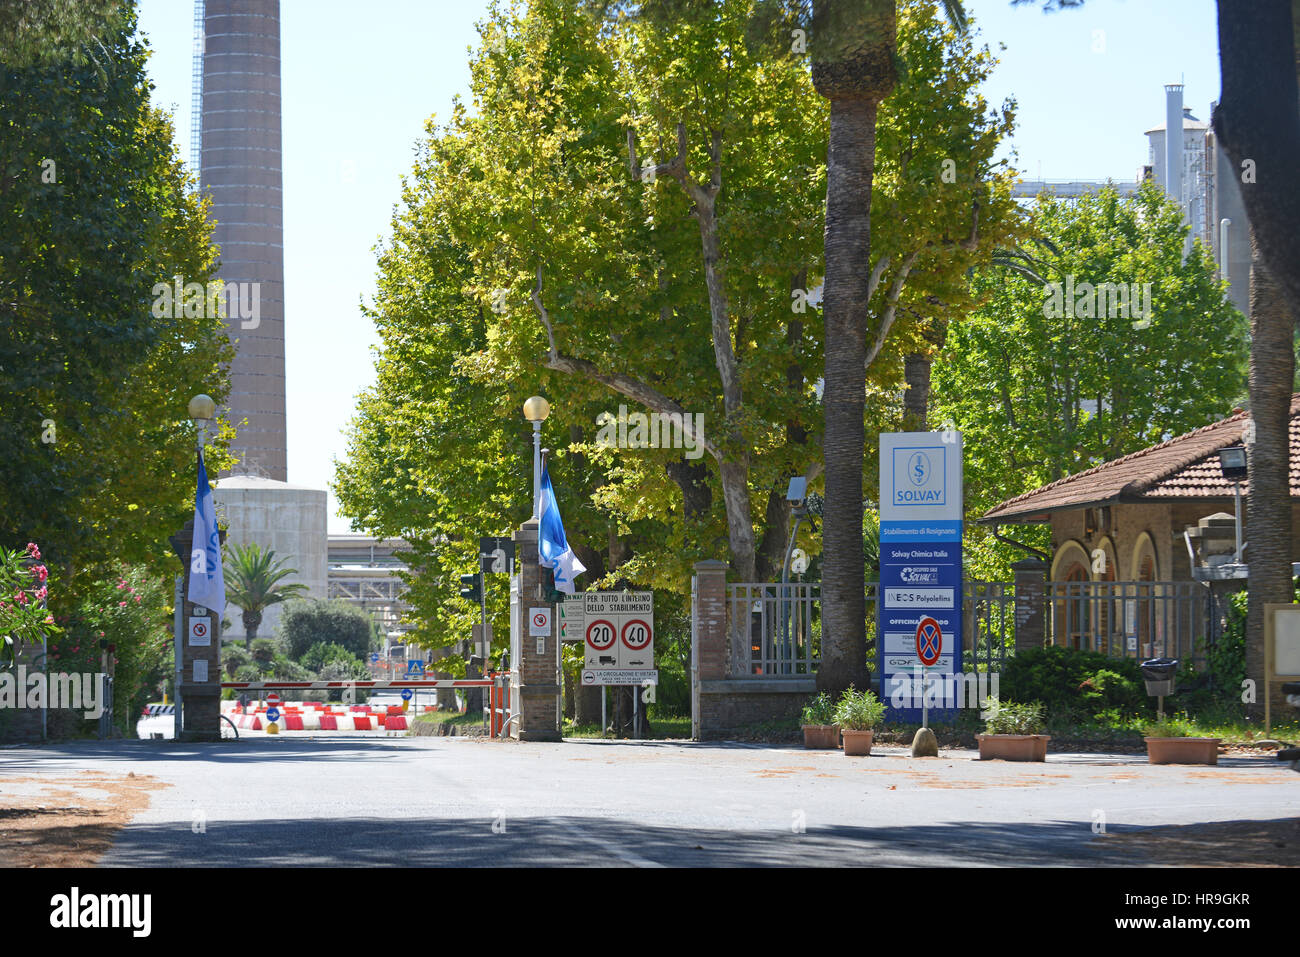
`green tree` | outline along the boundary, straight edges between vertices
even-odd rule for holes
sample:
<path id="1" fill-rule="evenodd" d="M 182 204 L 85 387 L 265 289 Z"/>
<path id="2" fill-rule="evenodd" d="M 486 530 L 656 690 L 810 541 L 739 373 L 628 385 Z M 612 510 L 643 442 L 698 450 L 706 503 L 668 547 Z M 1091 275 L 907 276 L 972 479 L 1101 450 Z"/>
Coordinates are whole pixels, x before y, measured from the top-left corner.
<path id="1" fill-rule="evenodd" d="M 356 659 L 368 654 L 370 643 L 371 619 L 365 612 L 343 600 L 328 601 L 295 601 L 287 606 L 279 624 L 279 634 L 291 659 L 298 660 L 315 644 L 324 643 L 342 646 Z"/>
<path id="2" fill-rule="evenodd" d="M 518 411 L 524 397 L 541 389 L 553 402 L 544 433 L 571 543 L 594 542 L 591 582 L 621 578 L 683 593 L 694 561 L 728 550 L 735 577 L 778 575 L 790 526 L 784 490 L 791 474 L 819 475 L 821 332 L 808 296 L 820 269 L 827 111 L 811 85 L 805 58 L 749 37 L 750 5 L 734 0 L 667 31 L 619 14 L 598 23 L 558 3 L 536 2 L 522 18 L 498 15 L 484 26 L 484 48 L 471 65 L 476 114 L 457 110 L 446 128 L 431 127 L 381 258 L 374 312 L 383 343 L 376 386 L 363 397 L 334 490 L 358 526 L 411 541 L 417 641 L 436 646 L 464 636 L 471 610 L 453 598 L 455 575 L 473 570 L 476 535 L 507 531 L 528 512 L 530 434 Z M 996 198 L 991 157 L 1007 118 L 988 118 L 973 89 L 992 61 L 941 26 L 932 3 L 908 4 L 903 45 L 916 59 L 886 130 L 901 139 L 920 112 L 932 134 L 912 141 L 881 181 L 881 201 L 913 223 L 891 230 L 874 307 L 888 327 L 875 343 L 878 391 L 898 375 L 898 348 L 915 348 L 914 311 L 924 313 L 928 294 L 964 284 L 972 203 L 979 202 L 992 236 L 1002 236 L 1016 209 Z M 628 413 L 703 414 L 704 427 L 681 448 L 611 448 L 600 440 L 597 415 L 616 413 L 621 403 Z M 954 180 L 939 179 L 949 154 L 961 164 Z M 490 611 L 501 619 L 503 593 L 489 589 Z"/>
<path id="3" fill-rule="evenodd" d="M 1247 666 L 1252 674 L 1263 674 L 1265 605 L 1291 602 L 1292 523 L 1290 478 L 1290 406 L 1296 372 L 1294 330 L 1300 321 L 1300 192 L 1294 186 L 1300 178 L 1300 0 L 1264 0 L 1250 4 L 1216 0 L 1222 93 L 1212 120 L 1215 132 L 1241 182 L 1242 199 L 1250 224 L 1252 246 L 1250 404 L 1254 429 L 1251 445 L 1247 524 L 1252 528 L 1250 558 L 1252 568 L 1247 631 Z M 1083 0 L 1043 0 L 1045 11 L 1082 5 Z"/>
<path id="4" fill-rule="evenodd" d="M 274 549 L 263 550 L 256 542 L 245 546 L 231 545 L 224 569 L 228 600 L 239 607 L 246 635 L 246 647 L 251 647 L 267 608 L 286 601 L 307 591 L 307 585 L 300 583 L 283 583 L 285 578 L 298 573 L 296 569 L 284 567 L 284 559 L 276 559 Z"/>
<path id="5" fill-rule="evenodd" d="M 1186 232 L 1179 209 L 1155 186 L 1147 183 L 1133 196 L 1122 199 L 1112 187 L 1069 201 L 1040 196 L 1033 211 L 1040 240 L 1017 258 L 1018 268 L 983 267 L 972 278 L 982 304 L 952 329 L 935 374 L 938 412 L 962 429 L 966 454 L 966 501 L 975 516 L 1003 500 L 1222 418 L 1242 389 L 1247 350 L 1245 320 L 1227 300 L 1210 254 L 1198 240 L 1184 259 Z M 1009 574 L 1004 562 L 1021 556 L 994 549 L 981 573 L 1000 577 Z M 1120 310 L 1106 283 L 1124 286 L 1128 295 L 1129 309 Z M 1045 543 L 1032 532 L 1030 544 Z"/>
<path id="6" fill-rule="evenodd" d="M 0 47 L 0 389 L 0 542 L 12 547 L 39 540 L 51 567 L 60 569 L 64 595 L 73 598 L 110 573 L 115 560 L 146 564 L 161 576 L 176 569 L 164 542 L 183 523 L 193 501 L 193 429 L 185 412 L 189 397 L 202 390 L 221 402 L 228 388 L 222 363 L 232 358 L 222 319 L 214 314 L 153 316 L 152 287 L 175 276 L 204 283 L 216 270 L 206 204 L 187 190 L 189 179 L 174 149 L 170 119 L 150 105 L 145 45 L 134 37 L 134 13 L 103 36 L 97 65 L 66 58 L 15 66 L 8 46 Z M 209 458 L 212 472 L 230 463 L 219 448 Z M 49 4 L 30 4 L 36 15 Z"/>
<path id="7" fill-rule="evenodd" d="M 106 36 L 122 24 L 134 6 L 125 0 L 0 0 L 0 49 L 7 64 L 20 67 L 64 60 L 81 63 L 111 56 L 110 50 L 104 45 Z"/>
<path id="8" fill-rule="evenodd" d="M 949 29 L 942 28 L 935 3 L 813 1 L 810 42 L 813 84 L 831 105 L 825 228 L 824 415 L 825 501 L 822 569 L 823 663 L 818 675 L 819 688 L 835 693 L 866 683 L 866 610 L 864 592 L 863 475 L 874 459 L 866 455 L 864 420 L 868 377 L 893 379 L 899 371 L 891 360 L 900 355 L 918 357 L 927 369 L 934 324 L 945 329 L 948 313 L 959 313 L 968 295 L 963 272 L 1017 227 L 1007 171 L 992 155 L 1012 124 L 1012 104 L 1004 104 L 1000 114 L 987 114 L 977 88 L 994 64 L 987 50 L 973 51 L 960 3 L 943 3 Z M 902 342 L 886 349 L 892 332 Z M 878 225 L 873 236 L 871 215 L 874 208 Z"/>

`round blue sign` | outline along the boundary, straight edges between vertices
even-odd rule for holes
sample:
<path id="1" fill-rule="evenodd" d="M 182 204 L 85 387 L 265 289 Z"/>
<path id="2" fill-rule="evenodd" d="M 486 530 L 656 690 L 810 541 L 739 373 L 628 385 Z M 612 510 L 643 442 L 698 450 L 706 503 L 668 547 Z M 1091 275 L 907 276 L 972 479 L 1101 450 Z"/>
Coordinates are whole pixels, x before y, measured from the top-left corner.
<path id="1" fill-rule="evenodd" d="M 412 689 L 407 688 L 402 690 L 401 694 L 402 700 L 409 700 L 413 697 L 413 693 Z"/>
<path id="2" fill-rule="evenodd" d="M 379 658 L 380 657 L 378 653 L 371 653 L 370 658 L 372 663 L 378 662 Z"/>
<path id="3" fill-rule="evenodd" d="M 280 717 L 280 713 L 278 709 L 273 707 L 267 709 L 266 715 L 268 722 L 274 722 L 278 721 Z"/>

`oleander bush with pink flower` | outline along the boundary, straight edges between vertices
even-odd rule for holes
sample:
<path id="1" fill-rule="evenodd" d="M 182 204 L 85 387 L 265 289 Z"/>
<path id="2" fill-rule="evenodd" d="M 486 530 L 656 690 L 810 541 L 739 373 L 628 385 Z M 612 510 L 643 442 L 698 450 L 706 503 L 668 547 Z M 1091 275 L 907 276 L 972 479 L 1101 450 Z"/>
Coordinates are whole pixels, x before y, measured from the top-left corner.
<path id="1" fill-rule="evenodd" d="M 45 638 L 59 631 L 48 608 L 50 582 L 48 568 L 41 560 L 40 548 L 34 543 L 28 543 L 26 549 L 19 551 L 0 548 L 0 668 L 11 667 L 15 664 L 17 654 L 26 646 L 40 644 Z"/>
<path id="2" fill-rule="evenodd" d="M 172 673 L 171 601 L 170 583 L 159 579 L 143 567 L 119 564 L 103 579 L 92 584 L 81 602 L 69 618 L 66 639 L 58 644 L 60 653 L 69 656 L 67 661 L 88 663 L 86 670 L 100 671 L 104 651 L 112 658 L 114 679 L 114 725 L 126 735 L 131 736 L 143 706 L 155 697 Z"/>

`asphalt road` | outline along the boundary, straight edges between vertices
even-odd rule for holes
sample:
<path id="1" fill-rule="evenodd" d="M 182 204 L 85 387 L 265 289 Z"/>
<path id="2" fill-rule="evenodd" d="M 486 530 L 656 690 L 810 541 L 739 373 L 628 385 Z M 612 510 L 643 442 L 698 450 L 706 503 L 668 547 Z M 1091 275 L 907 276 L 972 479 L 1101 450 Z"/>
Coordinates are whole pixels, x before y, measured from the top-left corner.
<path id="1" fill-rule="evenodd" d="M 1236 820 L 1272 820 L 1300 815 L 1300 775 L 1268 758 L 1222 758 L 1219 767 L 1149 767 L 1142 756 L 1052 754 L 1046 764 L 979 762 L 966 750 L 918 760 L 893 747 L 865 759 L 790 747 L 674 742 L 570 741 L 558 744 L 524 744 L 455 738 L 319 738 L 287 736 L 205 744 L 152 741 L 91 742 L 0 751 L 0 777 L 96 771 L 148 774 L 168 783 L 121 833 L 102 863 L 115 866 L 402 865 L 1138 865 L 1150 863 L 1096 836 L 1101 823 L 1111 833 L 1145 827 Z"/>

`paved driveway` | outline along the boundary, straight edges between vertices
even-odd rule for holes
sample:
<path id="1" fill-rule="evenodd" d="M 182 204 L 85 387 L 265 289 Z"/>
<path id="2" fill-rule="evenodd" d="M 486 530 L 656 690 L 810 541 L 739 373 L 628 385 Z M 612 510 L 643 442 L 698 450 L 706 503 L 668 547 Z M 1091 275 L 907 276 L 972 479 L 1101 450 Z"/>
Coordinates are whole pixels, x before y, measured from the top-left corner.
<path id="1" fill-rule="evenodd" d="M 677 742 L 576 741 L 528 745 L 459 738 L 321 738 L 285 736 L 208 744 L 130 741 L 0 751 L 0 788 L 6 777 L 67 774 L 87 770 L 151 775 L 167 783 L 120 833 L 102 863 L 120 866 L 442 864 L 467 865 L 1049 865 L 1147 864 L 1144 852 L 1097 836 L 1154 826 L 1237 820 L 1267 821 L 1300 815 L 1300 775 L 1268 758 L 1222 758 L 1219 767 L 1150 767 L 1141 756 L 1053 754 L 1045 765 L 974 761 L 970 751 L 944 752 L 939 759 L 912 759 L 903 748 L 886 748 L 866 759 L 789 747 Z"/>

